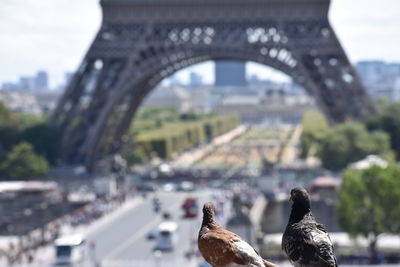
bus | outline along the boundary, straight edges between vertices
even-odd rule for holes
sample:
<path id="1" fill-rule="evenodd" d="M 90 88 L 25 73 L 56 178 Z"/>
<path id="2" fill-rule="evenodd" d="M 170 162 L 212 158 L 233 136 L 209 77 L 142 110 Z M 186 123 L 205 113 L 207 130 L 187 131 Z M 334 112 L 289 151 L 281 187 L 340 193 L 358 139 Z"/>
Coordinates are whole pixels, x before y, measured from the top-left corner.
<path id="1" fill-rule="evenodd" d="M 170 221 L 166 221 L 159 224 L 158 229 L 158 238 L 156 246 L 155 245 L 154 250 L 167 251 L 171 251 L 173 250 L 178 238 L 177 233 L 178 226 L 176 222 Z"/>
<path id="2" fill-rule="evenodd" d="M 83 266 L 84 262 L 86 259 L 86 246 L 85 241 L 83 237 L 79 235 L 71 235 L 69 236 L 64 236 L 57 239 L 55 241 L 56 258 L 53 266 Z"/>
<path id="3" fill-rule="evenodd" d="M 198 213 L 198 208 L 197 199 L 195 198 L 189 197 L 185 199 L 181 207 L 182 207 L 184 214 L 184 218 L 193 218 L 197 217 Z"/>

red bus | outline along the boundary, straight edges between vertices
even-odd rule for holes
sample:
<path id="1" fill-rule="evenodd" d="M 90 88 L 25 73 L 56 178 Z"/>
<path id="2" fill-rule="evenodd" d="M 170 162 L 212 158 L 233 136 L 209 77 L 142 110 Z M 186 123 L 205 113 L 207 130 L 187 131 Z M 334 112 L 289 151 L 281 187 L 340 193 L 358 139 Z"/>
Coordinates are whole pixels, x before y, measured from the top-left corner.
<path id="1" fill-rule="evenodd" d="M 198 211 L 198 207 L 197 200 L 198 199 L 189 197 L 185 199 L 182 205 L 182 208 L 184 212 L 184 217 L 186 218 L 190 218 L 197 217 Z"/>

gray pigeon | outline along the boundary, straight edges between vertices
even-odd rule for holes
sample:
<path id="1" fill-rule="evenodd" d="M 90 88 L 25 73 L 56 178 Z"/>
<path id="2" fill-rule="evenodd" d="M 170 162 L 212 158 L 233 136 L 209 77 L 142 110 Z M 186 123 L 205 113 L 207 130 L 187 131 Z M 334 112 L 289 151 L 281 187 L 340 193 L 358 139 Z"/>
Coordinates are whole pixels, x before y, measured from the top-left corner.
<path id="1" fill-rule="evenodd" d="M 297 267 L 337 267 L 337 262 L 334 254 L 332 242 L 324 225 L 317 223 L 310 209 L 310 198 L 306 190 L 302 188 L 295 188 L 291 190 L 291 199 L 293 203 L 291 212 L 287 226 L 283 235 L 282 244 L 282 248 L 287 255 L 290 261 Z"/>

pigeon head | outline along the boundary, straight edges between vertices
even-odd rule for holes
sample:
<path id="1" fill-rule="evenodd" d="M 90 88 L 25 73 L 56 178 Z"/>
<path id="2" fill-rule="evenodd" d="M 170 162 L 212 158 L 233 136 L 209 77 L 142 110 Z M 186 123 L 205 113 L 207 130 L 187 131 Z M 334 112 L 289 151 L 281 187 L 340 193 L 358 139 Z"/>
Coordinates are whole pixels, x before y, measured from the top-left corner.
<path id="1" fill-rule="evenodd" d="M 203 207 L 203 214 L 209 216 L 214 216 L 215 214 L 215 207 L 213 203 L 211 202 L 206 202 Z"/>
<path id="2" fill-rule="evenodd" d="M 293 201 L 294 204 L 298 204 L 308 206 L 309 208 L 310 204 L 310 198 L 308 192 L 303 188 L 295 188 L 291 190 L 290 196 L 290 200 Z"/>
<path id="3" fill-rule="evenodd" d="M 203 222 L 207 224 L 212 223 L 216 223 L 215 218 L 215 207 L 213 203 L 211 202 L 206 202 L 203 207 Z"/>

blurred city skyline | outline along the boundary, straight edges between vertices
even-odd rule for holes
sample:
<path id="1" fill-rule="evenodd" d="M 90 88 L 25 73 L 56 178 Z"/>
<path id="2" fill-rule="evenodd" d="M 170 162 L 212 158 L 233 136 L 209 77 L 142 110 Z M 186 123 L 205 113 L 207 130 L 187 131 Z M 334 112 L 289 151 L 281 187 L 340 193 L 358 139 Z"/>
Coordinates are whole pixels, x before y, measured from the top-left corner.
<path id="1" fill-rule="evenodd" d="M 0 54 L 0 82 L 15 81 L 21 76 L 34 74 L 39 70 L 47 70 L 50 76 L 50 86 L 53 87 L 63 82 L 65 72 L 74 71 L 85 53 L 98 30 L 101 22 L 101 12 L 98 0 L 87 0 L 83 1 L 71 0 L 60 0 L 56 1 L 46 0 L 3 0 L 0 10 L 0 32 L 2 39 Z M 397 47 L 400 35 L 400 3 L 395 0 L 356 0 L 352 1 L 340 0 L 333 0 L 329 16 L 332 24 L 352 62 L 363 60 L 383 60 L 389 62 L 400 61 L 400 51 Z M 206 83 L 213 82 L 212 63 L 207 62 L 181 71 L 177 75 L 181 81 L 187 82 L 190 71 L 201 73 Z M 256 75 L 262 78 L 274 78 L 280 80 L 285 80 L 285 76 L 258 64 L 253 63 L 247 65 L 248 75 Z"/>

